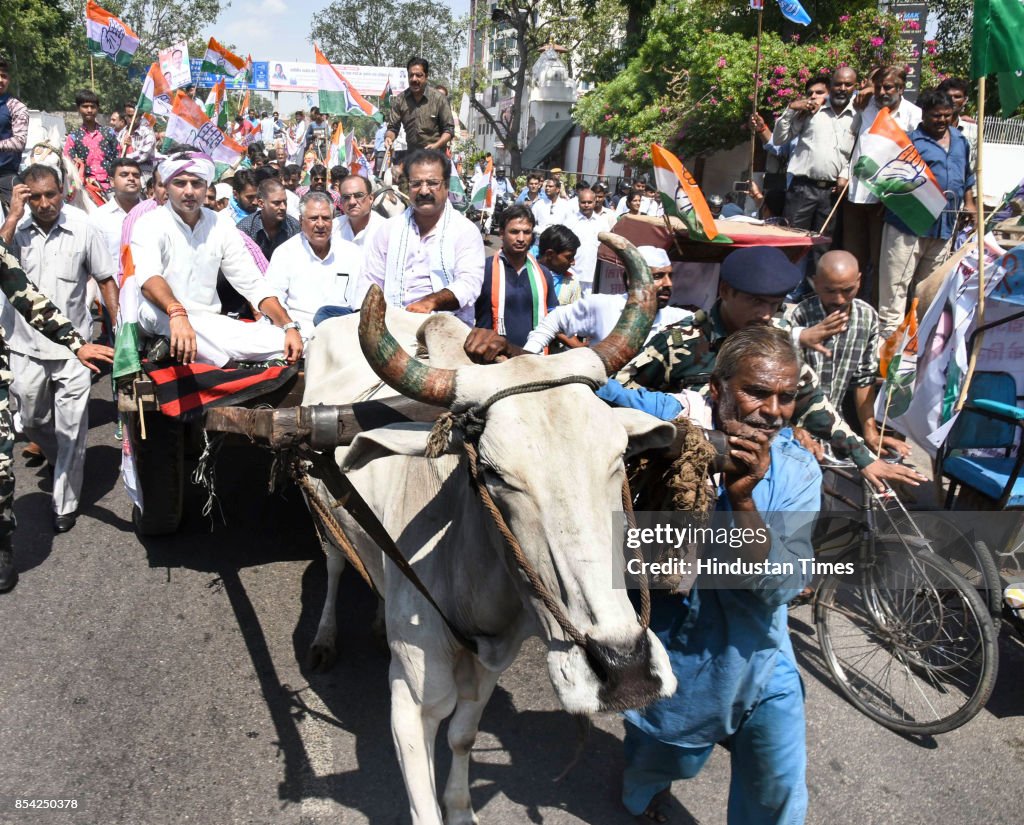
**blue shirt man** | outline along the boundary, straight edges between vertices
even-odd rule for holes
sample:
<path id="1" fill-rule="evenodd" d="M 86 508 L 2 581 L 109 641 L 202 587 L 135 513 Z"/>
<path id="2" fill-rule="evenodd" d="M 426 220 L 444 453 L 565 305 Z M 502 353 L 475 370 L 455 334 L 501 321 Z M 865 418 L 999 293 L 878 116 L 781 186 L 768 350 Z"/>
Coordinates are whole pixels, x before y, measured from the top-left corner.
<path id="1" fill-rule="evenodd" d="M 805 778 L 806 756 L 802 689 L 787 631 L 787 604 L 810 579 L 812 514 L 820 507 L 821 473 L 812 455 L 798 444 L 785 424 L 794 412 L 800 360 L 785 331 L 759 325 L 732 334 L 720 350 L 712 378 L 712 396 L 716 425 L 727 433 L 735 464 L 723 473 L 718 507 L 736 528 L 767 528 L 771 545 L 752 544 L 736 549 L 734 557 L 724 558 L 721 544 L 714 549 L 719 561 L 779 563 L 781 573 L 740 576 L 720 590 L 712 578 L 700 575 L 688 595 L 654 594 L 650 626 L 664 644 L 680 686 L 676 694 L 642 710 L 627 712 L 623 801 L 629 812 L 662 822 L 664 796 L 675 779 L 695 777 L 719 741 L 729 743 L 732 765 L 728 818 L 730 825 L 803 823 L 807 801 Z"/>

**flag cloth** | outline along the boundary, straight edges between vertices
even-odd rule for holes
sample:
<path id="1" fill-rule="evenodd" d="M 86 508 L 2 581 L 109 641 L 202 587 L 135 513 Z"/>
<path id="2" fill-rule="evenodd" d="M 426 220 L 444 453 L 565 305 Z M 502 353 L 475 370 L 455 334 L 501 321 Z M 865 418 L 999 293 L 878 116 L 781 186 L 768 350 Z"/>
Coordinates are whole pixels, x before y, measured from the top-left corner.
<path id="1" fill-rule="evenodd" d="M 868 132 L 861 137 L 861 155 L 854 168 L 854 173 L 881 202 L 894 213 L 918 236 L 924 236 L 939 217 L 946 205 L 946 199 L 933 174 L 910 139 L 891 116 L 888 108 L 882 108 Z"/>
<path id="2" fill-rule="evenodd" d="M 167 141 L 180 143 L 193 146 L 211 156 L 216 166 L 218 177 L 228 167 L 235 165 L 246 151 L 240 144 L 228 137 L 207 117 L 199 106 L 185 93 L 179 90 L 176 94 L 165 134 Z"/>
<path id="3" fill-rule="evenodd" d="M 732 242 L 729 238 L 719 234 L 715 221 L 701 191 L 692 176 L 675 155 L 657 144 L 651 144 L 651 151 L 656 185 L 666 214 L 678 217 L 686 224 L 690 237 L 699 240 L 723 242 Z"/>
<path id="4" fill-rule="evenodd" d="M 356 91 L 356 90 L 330 62 L 318 47 L 314 43 L 319 93 L 319 107 L 322 112 L 345 115 L 352 114 L 374 117 L 379 111 Z"/>
<path id="5" fill-rule="evenodd" d="M 380 95 L 381 107 L 390 107 L 393 95 L 393 92 L 389 77 Z"/>
<path id="6" fill-rule="evenodd" d="M 150 113 L 163 117 L 169 116 L 171 111 L 171 102 L 170 97 L 171 91 L 167 85 L 158 63 L 153 63 L 144 80 L 137 107 L 140 113 Z"/>
<path id="7" fill-rule="evenodd" d="M 247 119 L 250 106 L 250 92 L 247 88 L 238 113 Z"/>
<path id="8" fill-rule="evenodd" d="M 1024 69 L 1024 40 L 1020 37 L 1024 28 L 1024 8 L 1019 0 L 976 0 L 974 5 L 971 79 L 999 72 L 1015 72 Z"/>
<path id="9" fill-rule="evenodd" d="M 206 102 L 204 109 L 206 116 L 217 125 L 218 128 L 223 131 L 227 126 L 229 113 L 225 104 L 226 89 L 224 78 L 221 78 L 212 88 Z"/>
<path id="10" fill-rule="evenodd" d="M 493 200 L 492 193 L 493 189 L 492 185 L 493 179 L 493 158 L 488 155 L 486 167 L 480 172 L 474 176 L 471 198 L 471 204 L 478 209 L 490 208 Z"/>
<path id="11" fill-rule="evenodd" d="M 465 208 L 465 201 L 466 193 L 460 176 L 455 164 L 453 164 L 451 174 L 449 181 L 449 191 L 450 195 L 454 195 L 453 201 L 457 204 L 461 204 L 461 208 Z"/>
<path id="12" fill-rule="evenodd" d="M 1024 71 L 1019 69 L 1014 72 L 1001 72 L 997 74 L 1001 113 L 1004 118 L 1009 118 L 1013 116 L 1016 110 L 1024 99 Z"/>
<path id="13" fill-rule="evenodd" d="M 369 179 L 371 178 L 371 168 L 360 148 L 353 132 L 349 137 L 350 142 L 349 149 L 349 166 L 351 174 L 357 175 Z"/>
<path id="14" fill-rule="evenodd" d="M 764 5 L 763 4 L 763 0 L 750 0 L 750 9 L 759 11 L 763 10 Z"/>
<path id="15" fill-rule="evenodd" d="M 811 18 L 800 2 L 797 0 L 778 0 L 779 7 L 781 12 L 784 17 L 792 22 L 806 26 L 811 23 Z"/>
<path id="16" fill-rule="evenodd" d="M 139 45 L 139 37 L 119 19 L 90 0 L 88 0 L 86 7 L 86 34 L 89 50 L 93 56 L 107 58 L 121 66 L 129 66 Z"/>
<path id="17" fill-rule="evenodd" d="M 326 166 L 330 169 L 338 165 L 347 165 L 346 138 L 343 124 L 340 119 L 333 134 L 328 149 Z"/>
<path id="18" fill-rule="evenodd" d="M 220 44 L 217 40 L 211 37 L 202 61 L 201 71 L 206 73 L 222 75 L 232 78 L 245 69 L 245 61 Z"/>
<path id="19" fill-rule="evenodd" d="M 918 331 L 917 312 L 918 299 L 915 297 L 906 316 L 895 331 L 882 345 L 880 356 L 880 373 L 886 377 L 882 395 L 886 398 L 884 416 L 889 419 L 900 417 L 906 413 L 913 399 L 914 386 L 917 374 Z"/>

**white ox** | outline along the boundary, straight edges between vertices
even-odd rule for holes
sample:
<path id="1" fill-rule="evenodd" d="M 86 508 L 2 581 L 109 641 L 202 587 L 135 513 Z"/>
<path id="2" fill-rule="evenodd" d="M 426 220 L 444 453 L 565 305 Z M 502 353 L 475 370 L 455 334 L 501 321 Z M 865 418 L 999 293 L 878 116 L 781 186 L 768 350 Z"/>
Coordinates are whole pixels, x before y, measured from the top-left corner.
<path id="1" fill-rule="evenodd" d="M 484 427 L 475 440 L 483 481 L 529 561 L 586 644 L 575 645 L 516 567 L 472 483 L 461 439 L 454 437 L 447 453 L 433 460 L 424 457 L 429 425 L 394 425 L 362 433 L 335 456 L 449 620 L 478 646 L 475 654 L 458 642 L 442 618 L 341 507 L 335 511 L 385 602 L 386 628 L 391 652 L 392 730 L 415 825 L 464 825 L 475 821 L 469 794 L 469 755 L 482 711 L 502 671 L 512 663 L 526 637 L 539 633 L 547 647 L 549 677 L 563 708 L 576 714 L 637 707 L 674 692 L 676 685 L 665 651 L 653 633 L 641 627 L 625 591 L 612 588 L 613 512 L 620 510 L 626 453 L 670 444 L 675 428 L 637 411 L 608 408 L 585 383 L 571 383 L 503 398 L 484 411 Z M 472 365 L 461 349 L 468 329 L 443 315 L 428 319 L 421 331 L 431 361 L 429 366 L 411 357 L 387 332 L 382 292 L 372 289 L 363 307 L 359 342 L 376 372 L 405 395 L 459 412 L 477 408 L 500 390 L 579 376 L 600 384 L 640 347 L 654 314 L 655 300 L 648 271 L 631 247 L 625 254 L 636 287 L 618 328 L 603 343 L 550 357 L 526 356 L 489 366 Z M 443 796 L 444 819 L 435 788 L 434 745 L 439 723 L 454 712 L 447 736 L 454 758 Z M 352 398 L 327 398 L 317 364 L 331 359 L 316 353 L 338 336 L 318 334 L 309 354 L 306 401 L 342 403 Z M 329 572 L 334 578 L 342 566 L 337 549 L 327 544 Z M 353 319 L 340 319 L 332 329 L 348 331 Z"/>

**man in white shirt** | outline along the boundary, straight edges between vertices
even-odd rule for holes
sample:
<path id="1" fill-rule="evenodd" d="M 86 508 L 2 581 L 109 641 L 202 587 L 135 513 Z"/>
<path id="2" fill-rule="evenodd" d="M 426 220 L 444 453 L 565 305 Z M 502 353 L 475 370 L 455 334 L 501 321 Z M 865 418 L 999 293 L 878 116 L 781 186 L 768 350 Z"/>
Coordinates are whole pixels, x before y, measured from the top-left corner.
<path id="1" fill-rule="evenodd" d="M 304 341 L 311 337 L 318 311 L 323 307 L 342 308 L 352 312 L 355 289 L 358 278 L 360 251 L 352 241 L 342 239 L 333 229 L 333 203 L 326 193 L 313 191 L 306 194 L 300 201 L 300 232 L 278 247 L 266 273 L 266 278 L 293 320 L 299 324 Z M 344 313 L 331 311 L 330 316 Z"/>
<path id="2" fill-rule="evenodd" d="M 420 313 L 451 311 L 471 327 L 475 320 L 475 302 L 482 288 L 485 256 L 483 241 L 476 225 L 454 210 L 447 196 L 452 161 L 436 150 L 416 150 L 407 157 L 405 164 L 412 204 L 400 214 L 388 220 L 375 234 L 365 251 L 357 298 L 359 303 L 371 285 L 376 284 L 382 288 L 388 305 Z"/>
<path id="3" fill-rule="evenodd" d="M 628 205 L 630 197 L 633 193 L 638 193 L 642 196 L 639 214 L 645 216 L 660 217 L 664 215 L 664 210 L 658 191 L 643 181 L 637 181 L 629 195 L 620 200 L 615 213 L 620 217 L 628 212 Z"/>
<path id="4" fill-rule="evenodd" d="M 570 347 L 593 344 L 603 339 L 611 332 L 622 313 L 627 297 L 626 293 L 618 295 L 594 294 L 570 304 L 559 306 L 542 319 L 528 337 L 524 349 L 531 353 L 540 353 L 555 339 Z M 665 250 L 652 246 L 642 246 L 637 249 L 650 268 L 657 292 L 658 310 L 648 336 L 648 340 L 665 327 L 688 319 L 692 314 L 689 310 L 668 306 L 672 293 L 672 264 Z"/>
<path id="5" fill-rule="evenodd" d="M 539 235 L 549 226 L 556 224 L 568 224 L 573 216 L 568 200 L 561 195 L 559 183 L 554 177 L 548 177 L 544 183 L 544 192 L 546 200 L 537 201 L 532 208 L 536 221 L 535 233 Z"/>
<path id="6" fill-rule="evenodd" d="M 579 210 L 567 224 L 580 241 L 580 246 L 576 253 L 573 274 L 579 283 L 584 297 L 592 293 L 599 243 L 598 233 L 607 231 L 606 222 L 595 214 L 596 195 L 590 188 L 580 190 L 577 195 Z"/>
<path id="7" fill-rule="evenodd" d="M 125 157 L 115 159 L 111 166 L 112 198 L 89 216 L 91 222 L 103 236 L 112 260 L 116 263 L 120 257 L 120 246 L 123 223 L 128 214 L 141 200 L 141 170 L 138 161 Z"/>
<path id="8" fill-rule="evenodd" d="M 855 117 L 852 126 L 856 141 L 847 166 L 841 173 L 836 187 L 840 192 L 849 180 L 847 197 L 843 204 L 843 248 L 857 257 L 861 273 L 869 284 L 877 281 L 884 216 L 884 208 L 863 183 L 851 174 L 861 156 L 861 138 L 869 131 L 881 109 L 888 108 L 895 122 L 907 133 L 917 128 L 921 120 L 921 108 L 902 98 L 906 80 L 906 68 L 893 66 L 877 70 L 873 77 L 874 91 L 869 101 L 860 96 L 854 105 L 866 104 Z"/>
<path id="9" fill-rule="evenodd" d="M 601 219 L 605 228 L 601 231 L 611 231 L 619 217 L 613 209 L 609 208 L 606 204 L 607 191 L 605 187 L 598 183 L 593 190 L 595 197 L 594 215 Z"/>
<path id="10" fill-rule="evenodd" d="M 61 184 L 54 168 L 34 164 L 23 173 L 24 187 L 16 186 L 10 213 L 0 232 L 0 237 L 12 247 L 28 277 L 72 323 L 79 336 L 87 342 L 91 337 L 92 318 L 86 298 L 88 281 L 96 280 L 113 318 L 119 306 L 115 264 L 100 233 L 81 210 L 64 204 Z M 52 496 L 55 531 L 64 532 L 74 528 L 83 478 L 88 427 L 88 407 L 92 374 L 67 347 L 56 344 L 30 327 L 23 317 L 17 316 L 9 339 L 11 352 L 12 390 L 18 402 L 24 432 L 55 468 Z M 24 215 L 26 201 L 31 214 Z"/>
<path id="11" fill-rule="evenodd" d="M 196 361 L 224 367 L 229 361 L 264 361 L 283 357 L 292 364 L 301 356 L 303 347 L 300 332 L 279 302 L 268 282 L 262 277 L 236 228 L 203 206 L 207 188 L 215 174 L 214 164 L 207 155 L 197 152 L 180 152 L 161 163 L 159 171 L 168 193 L 168 202 L 142 216 L 133 230 L 131 249 L 137 280 L 144 299 L 139 308 L 139 324 L 148 333 L 169 338 L 171 355 L 186 365 Z M 217 291 L 217 271 L 221 271 L 238 292 L 273 323 L 246 323 L 219 314 L 221 306 Z"/>
<path id="12" fill-rule="evenodd" d="M 335 219 L 335 231 L 339 233 L 341 238 L 356 244 L 361 258 L 373 236 L 387 220 L 372 209 L 372 188 L 369 180 L 359 175 L 347 175 L 339 185 L 338 193 L 342 204 L 343 214 Z"/>

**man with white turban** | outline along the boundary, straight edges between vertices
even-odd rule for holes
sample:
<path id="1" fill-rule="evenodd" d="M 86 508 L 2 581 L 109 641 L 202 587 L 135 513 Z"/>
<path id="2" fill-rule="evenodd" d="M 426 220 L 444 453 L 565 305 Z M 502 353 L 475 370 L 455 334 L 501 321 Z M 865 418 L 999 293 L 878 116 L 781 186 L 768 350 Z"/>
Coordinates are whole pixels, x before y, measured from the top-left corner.
<path id="1" fill-rule="evenodd" d="M 159 171 L 168 193 L 167 203 L 141 217 L 132 235 L 131 249 L 137 282 L 144 298 L 139 309 L 139 324 L 148 333 L 169 338 L 171 355 L 186 365 L 194 361 L 222 367 L 232 361 L 264 361 L 283 357 L 291 364 L 301 356 L 303 347 L 298 324 L 293 322 L 254 263 L 235 227 L 217 218 L 217 214 L 204 207 L 207 189 L 214 179 L 215 167 L 209 156 L 192 150 L 174 155 L 160 163 Z M 233 287 L 271 322 L 246 323 L 219 314 L 221 307 L 217 291 L 217 271 L 221 271 Z"/>

